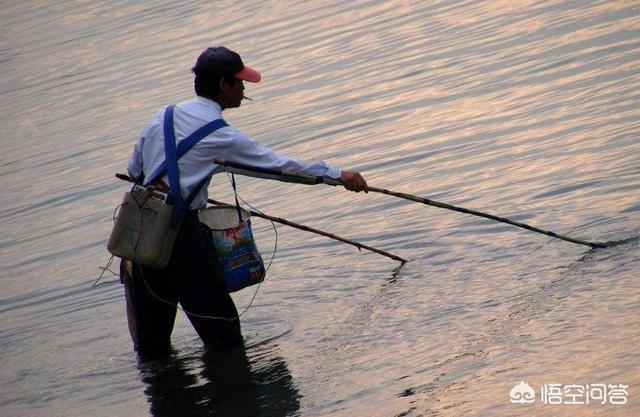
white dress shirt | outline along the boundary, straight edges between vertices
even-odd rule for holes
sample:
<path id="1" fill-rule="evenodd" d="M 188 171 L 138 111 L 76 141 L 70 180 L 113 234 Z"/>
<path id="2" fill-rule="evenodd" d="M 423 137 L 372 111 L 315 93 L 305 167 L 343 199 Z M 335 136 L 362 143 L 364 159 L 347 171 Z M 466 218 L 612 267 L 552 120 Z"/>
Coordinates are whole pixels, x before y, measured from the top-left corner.
<path id="1" fill-rule="evenodd" d="M 192 210 L 204 208 L 207 204 L 208 192 L 207 188 L 213 174 L 235 170 L 222 166 L 216 165 L 213 161 L 218 158 L 242 164 L 270 169 L 301 173 L 314 176 L 328 176 L 336 179 L 340 177 L 342 171 L 328 166 L 322 161 L 310 162 L 293 159 L 279 154 L 257 143 L 249 136 L 229 126 L 217 130 L 203 139 L 190 149 L 178 162 L 180 177 L 180 190 L 183 198 L 187 198 L 190 194 L 203 180 L 207 179 L 205 185 L 196 196 L 190 206 Z M 138 178 L 143 171 L 146 177 L 153 174 L 165 160 L 163 125 L 165 108 L 154 115 L 150 123 L 143 131 L 134 148 L 133 153 L 128 163 L 128 172 L 131 177 Z M 195 98 L 178 104 L 174 111 L 174 124 L 175 136 L 178 143 L 202 126 L 213 120 L 223 118 L 221 107 L 214 101 L 201 97 Z M 145 178 L 144 185 L 148 185 L 151 178 Z M 162 178 L 168 184 L 167 175 Z"/>

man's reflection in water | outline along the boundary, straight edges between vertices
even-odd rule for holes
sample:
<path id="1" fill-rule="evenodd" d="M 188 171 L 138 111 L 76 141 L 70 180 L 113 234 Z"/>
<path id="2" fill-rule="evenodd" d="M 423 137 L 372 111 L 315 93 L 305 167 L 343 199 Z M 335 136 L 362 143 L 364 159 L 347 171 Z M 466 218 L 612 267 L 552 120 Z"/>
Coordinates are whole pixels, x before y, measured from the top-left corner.
<path id="1" fill-rule="evenodd" d="M 157 417 L 210 416 L 228 416 L 232 417 L 253 416 L 284 416 L 297 415 L 300 397 L 284 360 L 276 354 L 276 345 L 268 344 L 250 349 L 254 362 L 252 367 L 244 347 L 228 351 L 200 350 L 189 355 L 173 353 L 162 358 L 139 357 L 139 366 L 142 378 L 147 385 L 145 392 L 148 397 L 152 416 Z"/>

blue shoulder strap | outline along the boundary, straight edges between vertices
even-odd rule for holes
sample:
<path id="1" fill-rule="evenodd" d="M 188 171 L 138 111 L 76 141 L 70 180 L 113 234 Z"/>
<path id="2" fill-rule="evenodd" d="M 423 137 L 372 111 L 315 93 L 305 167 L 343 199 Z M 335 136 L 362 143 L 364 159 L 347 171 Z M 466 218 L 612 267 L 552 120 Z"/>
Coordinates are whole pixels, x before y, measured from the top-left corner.
<path id="1" fill-rule="evenodd" d="M 172 224 L 176 224 L 178 211 L 180 211 L 182 207 L 182 196 L 180 191 L 179 174 L 176 152 L 176 143 L 173 120 L 174 106 L 170 104 L 165 111 L 163 129 L 164 127 L 165 156 L 166 160 L 165 162 L 168 173 L 168 177 L 171 195 L 173 196 L 174 206 L 172 213 Z"/>
<path id="2" fill-rule="evenodd" d="M 164 131 L 165 149 L 165 155 L 166 159 L 150 178 L 150 183 L 153 182 L 167 171 L 171 193 L 174 200 L 174 209 L 172 215 L 172 224 L 175 224 L 184 214 L 195 197 L 207 181 L 207 177 L 191 192 L 187 199 L 183 201 L 180 190 L 178 160 L 197 143 L 204 138 L 218 129 L 228 125 L 224 120 L 220 119 L 215 120 L 206 124 L 187 137 L 176 148 L 176 143 L 173 119 L 174 105 L 169 105 L 165 110 L 163 127 Z"/>
<path id="3" fill-rule="evenodd" d="M 190 149 L 197 143 L 201 140 L 217 130 L 228 125 L 223 119 L 218 119 L 213 121 L 206 124 L 197 130 L 178 144 L 177 149 L 177 158 L 179 159 Z"/>

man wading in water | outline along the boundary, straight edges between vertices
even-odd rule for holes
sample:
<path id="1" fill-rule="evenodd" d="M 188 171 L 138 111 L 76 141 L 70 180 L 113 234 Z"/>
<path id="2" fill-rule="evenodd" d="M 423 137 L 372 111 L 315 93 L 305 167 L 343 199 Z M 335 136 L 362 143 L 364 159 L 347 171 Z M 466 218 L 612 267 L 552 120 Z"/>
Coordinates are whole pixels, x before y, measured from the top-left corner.
<path id="1" fill-rule="evenodd" d="M 297 160 L 278 154 L 254 141 L 251 137 L 229 126 L 224 126 L 214 131 L 194 145 L 179 161 L 179 188 L 183 199 L 193 198 L 182 220 L 168 265 L 162 269 L 155 269 L 126 261 L 121 263 L 121 274 L 125 288 L 128 322 L 135 349 L 142 354 L 161 354 L 170 352 L 170 338 L 176 314 L 176 304 L 180 304 L 205 345 L 216 347 L 228 347 L 242 345 L 242 338 L 237 310 L 230 296 L 226 291 L 222 271 L 215 257 L 211 233 L 207 226 L 199 222 L 198 211 L 207 205 L 207 187 L 213 175 L 227 170 L 213 163 L 216 158 L 269 169 L 296 172 L 314 176 L 327 176 L 339 180 L 351 191 L 367 191 L 367 183 L 359 173 L 339 170 L 328 166 L 323 162 L 312 162 Z M 224 109 L 239 107 L 244 97 L 244 81 L 255 83 L 260 81 L 260 73 L 244 64 L 237 53 L 223 46 L 207 48 L 198 58 L 193 69 L 196 98 L 178 104 L 174 110 L 174 128 L 177 144 L 210 121 L 221 119 Z M 136 143 L 128 167 L 129 176 L 136 178 L 155 172 L 165 160 L 164 123 L 165 109 L 161 109 L 152 119 Z M 168 190 L 167 175 L 153 182 L 154 186 Z M 224 317 L 229 320 L 201 318 L 188 313 L 201 316 Z"/>

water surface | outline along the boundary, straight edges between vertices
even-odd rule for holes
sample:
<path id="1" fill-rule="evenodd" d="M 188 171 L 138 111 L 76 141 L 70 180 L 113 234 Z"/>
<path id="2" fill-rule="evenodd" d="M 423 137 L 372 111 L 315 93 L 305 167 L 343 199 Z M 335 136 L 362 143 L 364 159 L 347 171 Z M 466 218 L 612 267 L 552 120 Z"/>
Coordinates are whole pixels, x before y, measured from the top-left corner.
<path id="1" fill-rule="evenodd" d="M 396 273 L 397 262 L 280 225 L 275 260 L 255 302 L 242 321 L 248 349 L 225 357 L 204 350 L 183 314 L 179 316 L 173 338 L 175 354 L 164 362 L 140 362 L 133 353 L 126 327 L 122 289 L 118 283 L 90 287 L 109 257 L 105 249 L 113 211 L 127 187 L 112 176 L 123 171 L 137 135 L 157 108 L 192 97 L 191 66 L 201 49 L 219 43 L 241 51 L 244 61 L 262 71 L 263 81 L 246 89 L 254 101 L 224 115 L 230 123 L 280 152 L 362 171 L 371 184 L 489 212 L 587 240 L 616 240 L 640 235 L 640 5 L 634 1 L 262 1 L 104 2 L 90 0 L 46 3 L 35 1 L 8 2 L 0 10 L 2 158 L 0 164 L 1 265 L 0 330 L 0 413 L 5 416 L 275 415 L 398 416 L 634 415 L 640 413 L 639 241 L 596 251 L 481 219 L 373 194 L 353 194 L 330 187 L 296 185 L 241 178 L 240 196 L 265 212 L 376 246 L 412 260 Z M 523 379 L 538 391 L 543 384 L 624 384 L 630 386 L 627 405 L 587 405 L 511 404 L 508 392 Z M 266 259 L 270 257 L 276 240 L 270 224 L 256 219 L 256 237 Z M 221 174 L 210 186 L 211 197 L 231 201 L 228 179 Z M 254 292 L 250 288 L 234 295 L 239 306 L 246 306 Z"/>

